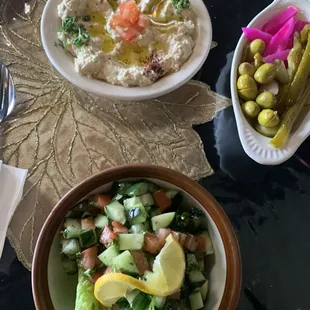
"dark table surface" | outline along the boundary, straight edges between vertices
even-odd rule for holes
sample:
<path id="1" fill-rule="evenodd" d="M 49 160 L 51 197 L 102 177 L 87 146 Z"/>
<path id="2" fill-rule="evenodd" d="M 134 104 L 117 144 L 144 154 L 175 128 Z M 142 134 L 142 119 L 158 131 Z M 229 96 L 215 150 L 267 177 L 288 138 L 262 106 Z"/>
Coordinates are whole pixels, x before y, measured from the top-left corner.
<path id="1" fill-rule="evenodd" d="M 243 310 L 310 310 L 310 227 L 309 223 L 310 215 L 310 140 L 305 141 L 294 156 L 284 164 L 273 167 L 260 165 L 250 159 L 244 152 L 239 141 L 232 109 L 230 108 L 219 114 L 214 121 L 195 128 L 203 140 L 210 163 L 215 171 L 214 175 L 201 181 L 202 185 L 211 192 L 223 207 L 234 225 L 240 244 L 243 263 L 243 284 L 238 309 Z M 245 0 L 208 0 L 206 4 L 212 19 L 214 40 L 218 42 L 218 47 L 212 50 L 198 77 L 202 81 L 208 83 L 212 89 L 223 95 L 230 97 L 229 80 L 230 66 L 235 46 L 240 35 L 240 28 L 248 23 L 254 16 L 271 2 L 270 0 L 251 1 Z M 0 310 L 34 309 L 31 293 L 31 282 L 30 273 L 20 264 L 8 242 L 6 242 L 3 257 L 0 261 Z"/>

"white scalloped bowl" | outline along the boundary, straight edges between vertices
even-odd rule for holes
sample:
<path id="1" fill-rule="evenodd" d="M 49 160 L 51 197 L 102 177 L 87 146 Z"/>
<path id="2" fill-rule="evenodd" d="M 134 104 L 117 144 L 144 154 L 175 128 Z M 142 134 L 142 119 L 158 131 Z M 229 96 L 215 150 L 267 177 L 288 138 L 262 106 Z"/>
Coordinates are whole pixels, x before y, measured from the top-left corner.
<path id="1" fill-rule="evenodd" d="M 126 87 L 113 85 L 103 81 L 92 79 L 82 75 L 75 71 L 73 57 L 60 48 L 55 46 L 54 42 L 57 38 L 57 34 L 61 26 L 61 22 L 57 14 L 57 7 L 63 0 L 49 0 L 44 9 L 41 21 L 41 35 L 42 43 L 48 58 L 52 64 L 58 71 L 62 75 L 73 84 L 86 91 L 100 96 L 123 100 L 143 100 L 158 97 L 168 93 L 180 87 L 193 77 L 203 65 L 210 51 L 212 39 L 212 27 L 209 13 L 202 0 L 192 0 L 191 4 L 197 16 L 197 33 L 196 44 L 190 57 L 177 72 L 168 75 L 163 77 L 151 85 L 143 87 Z"/>
<path id="2" fill-rule="evenodd" d="M 296 130 L 294 131 L 285 147 L 281 149 L 275 149 L 269 145 L 270 138 L 268 138 L 255 131 L 244 116 L 242 112 L 238 96 L 236 84 L 238 72 L 238 67 L 241 61 L 242 51 L 247 41 L 244 35 L 242 35 L 237 45 L 234 55 L 232 63 L 230 82 L 231 82 L 231 91 L 233 107 L 239 135 L 243 148 L 247 155 L 260 164 L 269 165 L 278 165 L 290 158 L 302 143 L 310 134 L 310 112 L 305 116 Z M 303 19 L 310 21 L 310 0 L 276 0 L 255 17 L 247 27 L 255 27 L 259 28 L 277 13 L 288 6 L 292 5 L 298 8 L 302 13 Z"/>

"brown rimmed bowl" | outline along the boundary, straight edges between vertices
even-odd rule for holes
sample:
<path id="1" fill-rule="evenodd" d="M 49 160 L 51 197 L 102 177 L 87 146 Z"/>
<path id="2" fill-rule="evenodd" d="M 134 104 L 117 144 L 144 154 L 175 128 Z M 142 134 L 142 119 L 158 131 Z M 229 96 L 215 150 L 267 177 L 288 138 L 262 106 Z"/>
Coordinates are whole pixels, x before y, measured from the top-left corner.
<path id="1" fill-rule="evenodd" d="M 205 308 L 209 310 L 236 310 L 241 286 L 241 260 L 238 242 L 230 222 L 224 211 L 212 196 L 199 184 L 185 176 L 173 170 L 157 166 L 132 164 L 106 170 L 87 179 L 68 192 L 58 203 L 52 211 L 44 224 L 39 236 L 35 249 L 32 268 L 32 288 L 35 304 L 37 310 L 73 310 L 74 306 L 77 277 L 67 275 L 63 270 L 60 263 L 60 247 L 58 235 L 63 219 L 71 208 L 78 202 L 92 193 L 107 192 L 111 188 L 113 181 L 147 179 L 167 188 L 178 189 L 183 192 L 185 199 L 191 204 L 203 210 L 206 216 L 206 223 L 214 246 L 215 254 L 209 255 L 208 260 L 210 265 L 209 276 L 210 285 L 209 296 Z"/>

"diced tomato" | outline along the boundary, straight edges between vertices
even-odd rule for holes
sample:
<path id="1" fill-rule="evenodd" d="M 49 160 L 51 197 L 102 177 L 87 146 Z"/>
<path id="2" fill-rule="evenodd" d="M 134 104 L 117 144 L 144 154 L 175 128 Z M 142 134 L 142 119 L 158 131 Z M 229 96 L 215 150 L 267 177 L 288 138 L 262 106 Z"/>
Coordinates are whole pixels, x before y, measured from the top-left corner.
<path id="1" fill-rule="evenodd" d="M 85 250 L 81 253 L 82 255 L 80 262 L 84 269 L 85 270 L 89 269 L 93 269 L 95 266 L 98 252 L 98 248 L 96 247 L 92 247 Z"/>
<path id="2" fill-rule="evenodd" d="M 81 220 L 81 225 L 82 229 L 94 229 L 96 228 L 94 222 L 94 220 L 90 218 L 85 218 Z"/>
<path id="3" fill-rule="evenodd" d="M 178 232 L 173 231 L 171 232 L 174 238 L 178 243 L 180 239 L 180 233 Z"/>
<path id="4" fill-rule="evenodd" d="M 123 28 L 131 26 L 131 25 L 130 21 L 125 20 L 121 14 L 119 13 L 115 13 L 112 17 L 110 21 L 110 26 L 115 29 L 118 26 L 123 27 Z"/>
<path id="5" fill-rule="evenodd" d="M 144 275 L 145 271 L 151 270 L 148 262 L 143 252 L 141 251 L 131 251 L 131 253 L 133 257 L 138 270 L 140 275 Z"/>
<path id="6" fill-rule="evenodd" d="M 90 280 L 94 285 L 95 283 L 103 274 L 102 270 L 101 272 L 98 272 L 94 274 Z"/>
<path id="7" fill-rule="evenodd" d="M 127 227 L 123 226 L 123 225 L 116 221 L 112 221 L 112 224 L 114 233 L 118 234 L 119 233 L 128 233 L 128 231 Z"/>
<path id="8" fill-rule="evenodd" d="M 170 207 L 171 203 L 171 201 L 168 196 L 167 196 L 163 190 L 161 190 L 154 192 L 152 195 L 154 199 L 156 204 L 160 209 L 161 212 L 163 212 Z"/>
<path id="9" fill-rule="evenodd" d="M 132 27 L 128 27 L 121 35 L 121 38 L 125 41 L 129 42 L 135 38 L 136 38 L 139 33 L 139 32 L 136 28 Z"/>
<path id="10" fill-rule="evenodd" d="M 157 236 L 159 241 L 160 247 L 163 247 L 165 245 L 166 241 L 165 239 L 169 236 L 172 231 L 168 228 L 162 228 L 158 230 L 157 229 L 156 234 Z"/>
<path id="11" fill-rule="evenodd" d="M 205 250 L 206 246 L 206 239 L 202 236 L 198 236 L 197 239 L 198 244 L 197 247 L 198 250 Z"/>
<path id="12" fill-rule="evenodd" d="M 107 248 L 115 239 L 116 241 L 117 237 L 116 233 L 114 233 L 112 229 L 107 225 L 104 229 L 100 237 L 100 242 L 106 246 Z"/>
<path id="13" fill-rule="evenodd" d="M 192 252 L 196 251 L 198 244 L 197 238 L 194 236 L 190 234 L 189 233 L 185 241 L 184 246 L 184 247 Z"/>
<path id="14" fill-rule="evenodd" d="M 146 232 L 144 240 L 144 248 L 143 246 L 144 251 L 151 253 L 151 254 L 155 254 L 159 253 L 159 252 L 161 248 L 159 240 L 157 236 L 156 235 L 149 232 Z"/>
<path id="15" fill-rule="evenodd" d="M 103 210 L 106 205 L 111 202 L 111 196 L 107 194 L 98 194 L 93 196 L 92 195 L 91 201 L 93 201 L 97 206 L 99 208 Z"/>
<path id="16" fill-rule="evenodd" d="M 179 242 L 181 246 L 183 246 L 187 237 L 187 234 L 183 233 L 180 233 L 180 235 Z"/>
<path id="17" fill-rule="evenodd" d="M 149 17 L 148 19 L 147 15 L 143 14 L 140 14 L 139 19 L 137 25 L 140 26 L 140 27 L 145 29 L 146 28 L 149 26 Z"/>
<path id="18" fill-rule="evenodd" d="M 139 9 L 136 7 L 132 7 L 129 6 L 125 7 L 122 13 L 123 18 L 128 21 L 133 25 L 137 23 L 139 19 L 140 13 Z"/>
<path id="19" fill-rule="evenodd" d="M 181 290 L 179 290 L 177 291 L 171 295 L 168 296 L 168 300 L 169 299 L 179 300 L 181 296 Z"/>

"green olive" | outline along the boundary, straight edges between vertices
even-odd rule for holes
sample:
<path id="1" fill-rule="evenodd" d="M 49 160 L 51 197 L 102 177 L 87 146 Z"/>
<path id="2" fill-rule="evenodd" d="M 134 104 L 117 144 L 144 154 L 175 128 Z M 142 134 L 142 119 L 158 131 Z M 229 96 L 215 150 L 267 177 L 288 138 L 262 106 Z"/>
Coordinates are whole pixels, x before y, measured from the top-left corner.
<path id="1" fill-rule="evenodd" d="M 264 91 L 258 95 L 256 99 L 256 103 L 261 107 L 267 109 L 271 109 L 275 107 L 276 105 L 276 96 L 272 93 L 268 91 Z"/>
<path id="2" fill-rule="evenodd" d="M 273 64 L 267 63 L 265 64 L 264 64 L 258 68 L 254 75 L 254 78 L 258 83 L 263 84 L 267 84 L 274 80 L 276 73 L 276 68 Z"/>
<path id="3" fill-rule="evenodd" d="M 255 39 L 250 43 L 248 52 L 247 56 L 247 60 L 250 62 L 254 61 L 253 60 L 253 58 L 256 53 L 260 53 L 260 54 L 265 50 L 266 46 L 264 42 L 260 39 Z"/>
<path id="4" fill-rule="evenodd" d="M 259 124 L 263 126 L 268 128 L 273 127 L 278 125 L 280 121 L 279 117 L 277 114 L 277 112 L 270 109 L 265 109 L 261 111 L 258 116 L 258 120 Z"/>
<path id="5" fill-rule="evenodd" d="M 279 128 L 279 126 L 269 127 L 261 126 L 261 125 L 257 123 L 255 126 L 255 128 L 258 132 L 267 137 L 273 138 L 276 134 Z"/>
<path id="6" fill-rule="evenodd" d="M 256 98 L 258 91 L 257 85 L 253 78 L 248 75 L 242 75 L 238 78 L 237 85 L 238 93 L 241 98 L 245 100 L 253 100 Z"/>
<path id="7" fill-rule="evenodd" d="M 254 67 L 257 69 L 265 63 L 263 58 L 260 53 L 256 53 L 254 56 Z"/>
<path id="8" fill-rule="evenodd" d="M 244 103 L 243 103 L 241 107 L 242 107 L 242 110 L 245 116 L 249 118 L 253 118 L 257 117 L 260 111 L 260 108 L 258 104 L 254 101 L 248 101 Z"/>
<path id="9" fill-rule="evenodd" d="M 253 65 L 247 62 L 244 62 L 240 64 L 238 70 L 240 75 L 244 75 L 246 74 L 252 77 L 253 77 L 256 70 L 255 69 Z"/>

